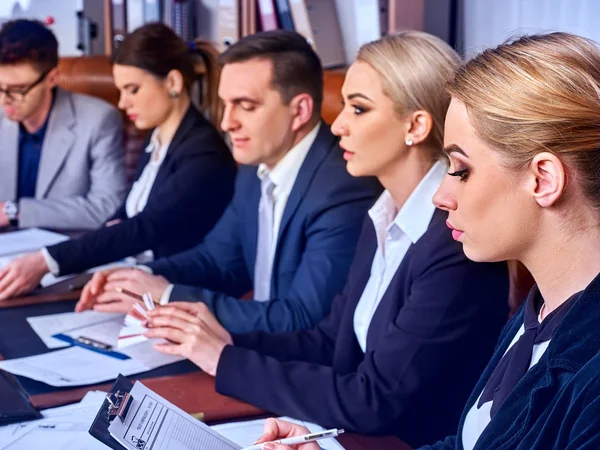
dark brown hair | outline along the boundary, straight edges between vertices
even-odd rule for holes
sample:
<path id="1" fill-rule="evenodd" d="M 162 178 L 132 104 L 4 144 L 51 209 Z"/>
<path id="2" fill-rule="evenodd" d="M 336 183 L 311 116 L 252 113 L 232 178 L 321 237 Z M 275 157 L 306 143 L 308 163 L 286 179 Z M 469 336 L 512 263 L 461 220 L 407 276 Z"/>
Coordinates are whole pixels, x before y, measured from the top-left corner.
<path id="1" fill-rule="evenodd" d="M 313 116 L 320 115 L 323 93 L 323 71 L 320 59 L 305 38 L 296 32 L 285 30 L 276 30 L 250 35 L 240 40 L 227 49 L 219 58 L 219 62 L 223 65 L 247 61 L 253 59 L 265 59 L 271 61 L 273 69 L 272 73 L 271 86 L 278 91 L 286 105 L 295 96 L 301 93 L 307 93 L 312 97 L 314 104 Z"/>
<path id="2" fill-rule="evenodd" d="M 164 79 L 172 69 L 180 72 L 182 76 L 185 90 L 190 94 L 193 83 L 198 79 L 198 72 L 205 73 L 202 105 L 206 110 L 212 123 L 219 123 L 220 107 L 216 93 L 220 70 L 217 53 L 210 43 L 200 40 L 190 43 L 185 42 L 169 27 L 161 23 L 150 23 L 136 29 L 123 40 L 113 57 L 113 64 L 133 66 L 141 69 L 160 79 Z"/>
<path id="3" fill-rule="evenodd" d="M 58 42 L 54 35 L 41 21 L 34 20 L 19 19 L 7 22 L 3 25 L 0 31 L 0 64 L 15 64 L 25 62 L 29 62 L 41 73 L 47 72 L 58 65 Z"/>

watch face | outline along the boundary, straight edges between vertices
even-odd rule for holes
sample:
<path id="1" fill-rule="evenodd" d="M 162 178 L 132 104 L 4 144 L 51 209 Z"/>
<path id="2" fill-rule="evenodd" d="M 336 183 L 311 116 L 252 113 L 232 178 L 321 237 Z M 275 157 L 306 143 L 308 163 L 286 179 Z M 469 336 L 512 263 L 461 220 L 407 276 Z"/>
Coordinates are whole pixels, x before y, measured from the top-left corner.
<path id="1" fill-rule="evenodd" d="M 10 202 L 6 202 L 4 206 L 4 211 L 3 211 L 9 219 L 15 219 L 18 211 L 17 207 L 14 203 Z"/>

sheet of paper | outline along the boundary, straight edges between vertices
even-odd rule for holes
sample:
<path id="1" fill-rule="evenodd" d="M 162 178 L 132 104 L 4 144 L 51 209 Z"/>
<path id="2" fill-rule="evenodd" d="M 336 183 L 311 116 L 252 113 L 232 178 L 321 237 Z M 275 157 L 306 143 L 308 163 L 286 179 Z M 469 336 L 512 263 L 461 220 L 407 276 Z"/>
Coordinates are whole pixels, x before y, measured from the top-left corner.
<path id="1" fill-rule="evenodd" d="M 144 386 L 141 382 L 136 382 L 131 391 L 133 401 L 125 420 L 113 420 L 109 428 L 110 433 L 117 441 L 130 450 L 138 450 L 150 442 L 152 450 L 238 450 L 242 448 L 216 432 Z"/>
<path id="2" fill-rule="evenodd" d="M 117 348 L 121 350 L 131 346 L 149 340 L 142 334 L 148 329 L 142 325 L 142 321 L 128 314 L 125 318 L 123 325 L 119 332 Z"/>
<path id="3" fill-rule="evenodd" d="M 231 422 L 212 426 L 211 428 L 235 443 L 245 448 L 251 446 L 259 437 L 263 435 L 265 419 L 258 419 L 249 421 Z M 321 448 L 325 450 L 344 450 L 344 447 L 334 438 L 330 438 L 317 441 Z M 281 417 L 282 420 L 293 422 L 306 427 L 313 433 L 325 431 L 325 429 L 315 424 L 298 420 L 288 417 Z"/>
<path id="4" fill-rule="evenodd" d="M 27 449 L 62 450 L 94 450 L 107 449 L 107 447 L 89 435 L 88 430 L 104 400 L 106 394 L 98 391 L 88 392 L 80 403 L 60 407 L 42 411 L 44 419 L 12 425 L 0 428 L 0 450 L 23 450 Z"/>
<path id="5" fill-rule="evenodd" d="M 22 358 L 0 361 L 0 368 L 16 375 L 24 376 L 56 387 L 77 386 L 93 384 L 116 379 L 119 373 L 126 375 L 141 373 L 172 362 L 172 357 L 168 355 L 161 359 L 159 352 L 153 351 L 158 356 L 146 357 L 143 362 L 135 359 L 121 360 L 79 347 L 71 347 L 44 354 Z"/>
<path id="6" fill-rule="evenodd" d="M 22 230 L 0 234 L 0 256 L 4 256 L 35 251 L 47 246 L 53 245 L 70 239 L 69 237 L 61 234 L 35 228 L 30 229 Z"/>
<path id="7" fill-rule="evenodd" d="M 124 315 L 117 313 L 106 313 L 91 311 L 86 311 L 79 313 L 72 312 L 48 315 L 32 317 L 27 318 L 27 321 L 42 341 L 46 344 L 48 348 L 60 348 L 70 346 L 65 342 L 52 337 L 53 335 L 66 332 L 70 330 L 77 329 L 98 323 L 114 320 L 120 325 Z"/>

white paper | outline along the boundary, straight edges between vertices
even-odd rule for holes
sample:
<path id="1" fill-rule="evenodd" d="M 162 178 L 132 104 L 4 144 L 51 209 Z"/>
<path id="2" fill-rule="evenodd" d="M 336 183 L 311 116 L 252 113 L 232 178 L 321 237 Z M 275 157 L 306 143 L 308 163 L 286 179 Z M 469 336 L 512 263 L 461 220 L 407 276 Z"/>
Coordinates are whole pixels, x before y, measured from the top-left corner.
<path id="1" fill-rule="evenodd" d="M 119 313 L 107 313 L 91 311 L 86 311 L 79 313 L 71 312 L 32 317 L 27 318 L 28 323 L 48 348 L 60 348 L 69 346 L 68 343 L 52 337 L 54 335 L 67 332 L 70 330 L 79 329 L 90 325 L 104 322 L 108 320 L 115 320 L 119 325 L 123 319 L 124 315 Z M 94 337 L 83 334 L 87 337 Z"/>
<path id="2" fill-rule="evenodd" d="M 93 391 L 88 393 L 80 403 L 46 410 L 42 412 L 44 419 L 0 427 L 0 450 L 28 450 L 33 449 L 56 450 L 103 450 L 109 448 L 93 438 L 88 432 L 89 428 L 104 400 L 106 394 L 98 391 Z"/>
<path id="3" fill-rule="evenodd" d="M 253 445 L 256 440 L 263 435 L 265 419 L 258 419 L 249 421 L 231 422 L 212 426 L 211 428 L 235 443 L 245 448 Z M 319 445 L 323 450 L 344 450 L 344 447 L 334 438 L 330 438 L 317 441 Z M 281 417 L 280 419 L 291 422 L 304 426 L 309 429 L 311 433 L 315 433 L 325 431 L 325 429 L 315 424 L 298 420 L 288 417 Z"/>
<path id="4" fill-rule="evenodd" d="M 169 355 L 164 355 L 154 350 L 140 349 L 133 346 L 126 351 L 134 355 L 144 357 L 139 360 L 134 359 L 122 360 L 96 352 L 79 347 L 72 347 L 44 354 L 8 360 L 0 361 L 0 368 L 16 375 L 24 376 L 56 387 L 77 386 L 94 384 L 116 379 L 119 373 L 130 375 L 144 372 L 183 359 Z"/>
<path id="5" fill-rule="evenodd" d="M 61 234 L 35 228 L 4 233 L 0 234 L 0 256 L 4 256 L 30 252 L 40 250 L 41 248 L 56 244 L 70 239 L 69 237 Z"/>
<path id="6" fill-rule="evenodd" d="M 148 329 L 143 326 L 141 321 L 131 315 L 127 315 L 124 320 L 124 323 L 119 332 L 117 348 L 121 350 L 131 346 L 149 340 L 142 334 Z"/>
<path id="7" fill-rule="evenodd" d="M 150 442 L 152 450 L 240 450 L 240 446 L 233 443 L 210 428 L 147 388 L 141 382 L 136 382 L 130 393 L 134 399 L 125 420 L 113 420 L 108 430 L 114 438 L 129 450 L 137 450 Z"/>

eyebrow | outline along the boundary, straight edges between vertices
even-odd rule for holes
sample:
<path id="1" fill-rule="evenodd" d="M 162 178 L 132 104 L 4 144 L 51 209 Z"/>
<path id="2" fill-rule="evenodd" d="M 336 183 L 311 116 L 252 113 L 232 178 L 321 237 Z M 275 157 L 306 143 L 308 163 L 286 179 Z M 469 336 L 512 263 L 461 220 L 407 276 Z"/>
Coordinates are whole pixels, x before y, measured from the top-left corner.
<path id="1" fill-rule="evenodd" d="M 361 93 L 353 93 L 347 96 L 348 100 L 351 100 L 355 98 L 361 98 L 366 100 L 370 102 L 374 102 L 369 97 Z"/>
<path id="2" fill-rule="evenodd" d="M 251 97 L 241 96 L 243 97 L 238 97 L 231 100 L 231 103 L 238 104 L 244 102 L 248 102 L 253 104 L 257 104 L 261 103 L 257 100 L 250 98 Z"/>
<path id="3" fill-rule="evenodd" d="M 469 157 L 464 150 L 457 145 L 455 144 L 451 144 L 451 145 L 444 147 L 443 151 L 446 155 L 450 155 L 452 153 L 458 153 L 468 158 Z"/>

